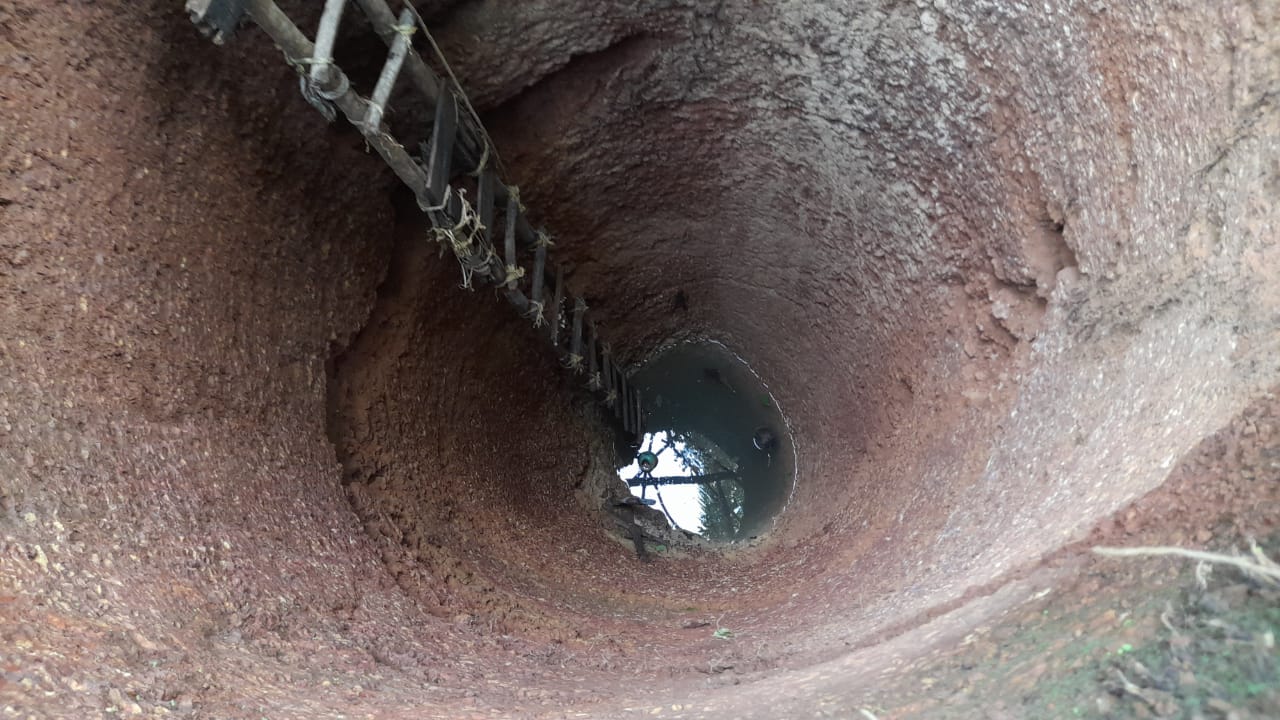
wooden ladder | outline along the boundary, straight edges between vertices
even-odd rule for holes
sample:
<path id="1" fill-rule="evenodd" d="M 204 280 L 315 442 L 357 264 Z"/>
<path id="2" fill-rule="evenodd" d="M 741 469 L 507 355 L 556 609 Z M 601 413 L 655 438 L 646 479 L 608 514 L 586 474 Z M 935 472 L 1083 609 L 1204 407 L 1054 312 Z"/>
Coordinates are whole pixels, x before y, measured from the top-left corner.
<path id="1" fill-rule="evenodd" d="M 302 95 L 332 122 L 339 111 L 364 137 L 415 196 L 418 205 L 431 221 L 433 235 L 458 259 L 466 288 L 478 278 L 500 288 L 509 302 L 538 328 L 545 327 L 550 345 L 566 369 L 587 377 L 587 388 L 604 404 L 626 433 L 641 441 L 646 430 L 641 395 L 612 357 L 608 344 L 600 337 L 584 299 L 567 286 L 562 265 L 552 261 L 550 236 L 531 226 L 516 189 L 503 183 L 493 166 L 501 167 L 490 139 L 441 56 L 448 81 L 427 64 L 413 46 L 414 36 L 425 37 L 439 56 L 438 50 L 416 12 L 408 3 L 397 17 L 384 0 L 354 0 L 388 48 L 388 55 L 370 97 L 361 96 L 331 57 L 347 0 L 326 0 L 313 44 L 272 0 L 188 0 L 187 9 L 200 31 L 219 45 L 229 40 L 245 15 L 272 38 L 299 75 Z M 392 136 L 383 118 L 396 81 L 406 68 L 413 88 L 426 98 L 434 116 L 429 139 L 415 158 Z M 497 237 L 502 237 L 501 253 L 494 244 Z M 474 192 L 474 205 L 467 198 L 467 191 Z M 495 224 L 501 215 L 501 233 Z M 532 270 L 525 272 L 531 255 Z"/>

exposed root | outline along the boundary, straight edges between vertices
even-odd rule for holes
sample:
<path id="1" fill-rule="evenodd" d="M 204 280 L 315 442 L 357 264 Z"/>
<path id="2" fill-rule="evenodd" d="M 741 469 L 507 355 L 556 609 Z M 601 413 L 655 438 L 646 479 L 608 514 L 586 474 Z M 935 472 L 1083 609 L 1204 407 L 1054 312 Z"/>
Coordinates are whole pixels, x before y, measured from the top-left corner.
<path id="1" fill-rule="evenodd" d="M 1111 547 L 1093 547 L 1093 553 L 1110 557 L 1171 556 L 1178 556 L 1206 563 L 1228 565 L 1238 568 L 1251 578 L 1275 584 L 1280 584 L 1280 566 L 1266 556 L 1256 543 L 1251 541 L 1251 558 L 1166 546 L 1117 548 Z"/>

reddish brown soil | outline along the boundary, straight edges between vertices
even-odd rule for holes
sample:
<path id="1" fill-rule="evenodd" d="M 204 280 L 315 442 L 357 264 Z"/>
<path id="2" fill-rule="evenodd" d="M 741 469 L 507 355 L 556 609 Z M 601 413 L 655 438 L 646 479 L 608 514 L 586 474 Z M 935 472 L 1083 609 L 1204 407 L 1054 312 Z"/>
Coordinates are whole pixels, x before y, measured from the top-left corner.
<path id="1" fill-rule="evenodd" d="M 595 510 L 614 458 L 601 423 L 531 334 L 487 288 L 469 294 L 395 201 L 391 180 L 349 127 L 327 125 L 298 98 L 296 82 L 261 36 L 218 49 L 197 38 L 174 2 L 60 4 L 0 2 L 0 681 L 0 713 L 20 717 L 432 717 L 682 715 L 777 717 L 856 712 L 857 693 L 939 661 L 954 680 L 964 673 L 929 655 L 1083 567 L 1113 587 L 1149 581 L 1111 561 L 1085 561 L 1077 545 L 1038 565 L 1035 560 L 1104 509 L 1164 476 L 1145 459 L 1118 486 L 1040 498 L 1049 482 L 1030 472 L 1000 474 L 1001 493 L 978 484 L 1032 358 L 1030 339 L 1046 320 L 1043 281 L 1074 256 L 1059 227 L 1035 225 L 1023 196 L 1011 225 L 1038 227 L 1024 257 L 1003 257 L 941 219 L 937 246 L 918 242 L 917 227 L 879 209 L 801 222 L 804 238 L 857 221 L 847 238 L 796 245 L 789 196 L 749 206 L 698 182 L 731 156 L 762 157 L 730 144 L 722 133 L 748 124 L 735 93 L 677 108 L 638 98 L 677 128 L 672 154 L 699 162 L 635 167 L 617 185 L 578 173 L 589 132 L 548 151 L 553 124 L 574 114 L 563 106 L 522 124 L 530 106 L 570 91 L 536 88 L 494 118 L 534 202 L 584 239 L 566 252 L 612 330 L 633 332 L 623 354 L 637 360 L 648 342 L 676 335 L 668 320 L 647 320 L 679 284 L 691 286 L 689 330 L 725 329 L 733 341 L 778 337 L 759 352 L 801 436 L 809 482 L 773 538 L 735 553 L 673 555 L 642 565 Z M 1275 528 L 1277 403 L 1269 396 L 1187 458 L 1177 480 L 1100 527 L 1092 540 L 1197 543 Z M 1218 414 L 1232 415 L 1258 378 L 1229 376 L 1219 402 L 1166 443 L 1159 406 L 1133 415 L 1133 446 L 1192 447 Z M 648 225 L 610 226 L 565 197 L 636 189 L 620 196 Z M 643 37 L 620 46 L 622 87 L 641 87 L 661 42 Z M 1000 525 L 1093 503 L 1045 538 Z M 939 535 L 969 528 L 958 507 L 1005 533 L 965 535 L 944 559 L 928 556 Z M 1088 428 L 1052 440 L 1057 468 L 1087 452 Z M 724 181 L 742 182 L 802 171 L 766 158 Z M 570 87 L 619 68 L 596 57 L 560 78 Z M 1111 339 L 1084 346 L 1086 362 L 1115 360 L 1128 346 Z M 1096 592 L 1087 574 L 1053 595 L 1065 604 Z M 1244 318 L 1239 363 L 1267 346 Z M 934 277 L 914 266 L 934 252 L 957 263 Z M 1107 335 L 1094 308 L 1070 332 Z M 1017 557 L 974 568 L 960 551 Z M 498 77 L 484 94 L 509 98 L 520 83 Z M 649 262 L 663 242 L 679 246 L 678 262 Z M 1172 395 L 1159 376 L 1143 387 L 1155 403 Z M 1079 299 L 1057 295 L 1048 313 L 1071 314 Z M 964 195 L 964 178 L 945 176 L 942 195 Z M 725 256 L 746 237 L 760 238 L 756 253 Z M 708 621 L 734 631 L 726 641 L 688 620 Z M 670 197 L 687 189 L 696 223 Z M 849 342 L 848 357 L 831 352 L 832 337 Z M 1007 548 L 990 539 L 1022 538 L 1028 546 Z M 956 209 L 977 212 L 978 200 L 965 195 Z M 562 64 L 539 57 L 538 74 Z"/>

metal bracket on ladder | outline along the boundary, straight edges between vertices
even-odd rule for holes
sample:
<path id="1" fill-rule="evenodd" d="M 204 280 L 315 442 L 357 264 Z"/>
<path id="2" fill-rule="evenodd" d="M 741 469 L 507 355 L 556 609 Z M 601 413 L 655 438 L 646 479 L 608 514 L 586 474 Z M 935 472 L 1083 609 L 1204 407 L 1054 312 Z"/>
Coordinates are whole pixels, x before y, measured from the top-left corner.
<path id="1" fill-rule="evenodd" d="M 247 0 L 187 0 L 185 7 L 192 21 L 203 35 L 218 45 L 223 45 L 231 38 L 245 14 Z"/>
<path id="2" fill-rule="evenodd" d="M 332 121 L 340 111 L 415 195 L 418 204 L 462 267 L 465 287 L 473 277 L 488 279 L 518 311 L 539 325 L 549 321 L 548 339 L 556 355 L 577 375 L 587 372 L 586 386 L 637 441 L 644 437 L 645 423 L 640 394 L 611 356 L 608 344 L 599 335 L 583 297 L 568 290 L 563 265 L 550 258 L 551 238 L 543 231 L 533 231 L 515 187 L 505 185 L 489 165 L 502 169 L 497 154 L 461 88 L 432 69 L 413 47 L 412 37 L 418 29 L 427 30 L 409 4 L 395 17 L 385 0 L 355 0 L 389 50 L 371 95 L 367 99 L 352 88 L 348 76 L 333 62 L 333 49 L 347 0 L 326 0 L 314 43 L 270 0 L 186 0 L 192 21 L 217 44 L 224 44 L 245 14 L 267 33 L 298 72 L 304 97 Z M 401 71 L 407 70 L 413 88 L 426 98 L 433 111 L 432 129 L 417 158 L 410 155 L 385 125 L 384 117 Z M 465 176 L 453 184 L 459 162 L 473 167 L 475 207 L 466 199 Z M 561 325 L 566 323 L 566 304 L 572 305 L 567 346 L 562 340 Z M 432 46 L 449 79 L 454 79 L 433 41 Z M 527 277 L 521 260 L 531 255 L 533 268 Z M 500 236 L 495 230 L 500 207 L 504 226 Z M 502 238 L 501 252 L 494 246 L 498 237 Z M 549 291 L 552 296 L 549 309 L 545 299 Z"/>

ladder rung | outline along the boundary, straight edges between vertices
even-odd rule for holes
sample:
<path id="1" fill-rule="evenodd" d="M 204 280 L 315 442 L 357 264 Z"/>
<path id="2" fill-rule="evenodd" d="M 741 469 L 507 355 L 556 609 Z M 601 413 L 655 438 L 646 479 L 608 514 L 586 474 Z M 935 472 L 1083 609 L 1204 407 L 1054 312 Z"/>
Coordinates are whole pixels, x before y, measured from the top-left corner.
<path id="1" fill-rule="evenodd" d="M 642 439 L 644 434 L 644 423 L 642 410 L 641 397 L 638 388 L 633 388 L 634 398 L 634 404 L 635 420 L 633 425 L 636 436 Z"/>
<path id="2" fill-rule="evenodd" d="M 291 58 L 313 58 L 307 80 L 317 83 L 320 94 L 361 130 L 368 142 L 413 191 L 421 208 L 431 210 L 432 222 L 457 222 L 464 202 L 461 194 L 449 191 L 454 162 L 467 163 L 477 128 L 470 117 L 459 118 L 458 97 L 426 68 L 406 35 L 397 30 L 411 24 L 410 12 L 401 13 L 399 27 L 393 25 L 384 0 L 358 0 L 363 7 L 377 9 L 370 15 L 390 49 L 370 100 L 345 89 L 348 81 L 331 59 L 346 0 L 326 0 L 315 44 L 270 0 L 251 0 L 249 14 Z M 549 252 L 540 232 L 533 231 L 513 191 L 500 182 L 493 171 L 480 172 L 476 204 L 485 248 L 493 247 L 496 203 L 506 202 L 504 260 L 493 257 L 483 270 L 500 283 L 506 278 L 506 265 L 518 266 L 517 247 L 536 247 L 531 297 L 520 290 L 516 281 L 508 284 L 504 295 L 524 315 L 534 306 L 542 310 L 547 282 L 556 282 L 556 298 L 552 312 L 557 354 L 562 357 L 567 353 L 558 343 L 568 290 L 562 266 L 557 266 L 556 278 L 548 277 L 547 266 Z M 641 436 L 646 428 L 641 394 L 607 352 L 582 298 L 575 298 L 570 347 L 578 373 L 585 367 L 591 374 L 593 389 L 602 389 L 615 399 L 611 408 L 626 432 Z M 424 143 L 423 157 L 413 158 L 381 128 L 386 105 L 407 62 L 416 85 L 422 88 L 420 65 L 439 86 L 429 144 Z M 596 384 L 597 368 L 602 368 Z"/>
<path id="3" fill-rule="evenodd" d="M 615 386 L 610 356 L 604 352 L 602 347 L 601 359 L 602 365 L 602 377 L 606 396 L 613 392 Z M 615 398 L 614 406 L 610 408 L 616 416 L 617 403 Z"/>
<path id="4" fill-rule="evenodd" d="M 582 353 L 582 341 L 584 316 L 586 309 L 585 301 L 580 297 L 575 299 L 572 324 L 571 355 L 581 357 Z M 580 363 L 576 372 L 581 372 L 581 367 Z"/>
<path id="5" fill-rule="evenodd" d="M 620 406 L 624 428 L 627 432 L 633 432 L 630 393 L 630 387 L 624 375 L 619 370 L 619 388 Z"/>
<path id="6" fill-rule="evenodd" d="M 513 194 L 508 193 L 506 210 L 505 223 L 504 253 L 507 266 L 512 267 L 518 267 L 516 252 L 516 233 L 517 219 L 520 214 L 518 202 Z M 515 289 L 518 285 L 518 280 L 513 280 L 508 285 L 508 289 Z"/>
<path id="7" fill-rule="evenodd" d="M 368 18 L 376 33 L 389 47 L 393 44 L 399 34 L 396 28 L 414 24 L 416 18 L 411 15 L 408 24 L 402 20 L 398 22 L 385 0 L 356 0 L 358 4 Z M 445 85 L 442 79 L 424 62 L 419 54 L 410 46 L 407 55 L 407 68 L 410 80 L 427 99 L 432 107 L 437 103 Z M 462 155 L 460 159 L 475 163 L 483 154 L 482 140 L 478 139 L 479 130 L 466 125 L 460 133 Z"/>
<path id="8" fill-rule="evenodd" d="M 518 245 L 532 245 L 537 239 L 532 227 L 524 213 L 511 210 L 513 203 L 518 204 L 510 188 L 500 182 L 496 188 L 495 196 L 499 202 L 506 202 L 509 211 L 507 217 L 514 233 L 514 238 Z"/>
<path id="9" fill-rule="evenodd" d="M 492 170 L 484 170 L 477 180 L 477 212 L 482 228 L 482 236 L 487 243 L 491 243 L 493 235 L 492 228 L 495 210 L 495 195 L 494 191 L 495 179 Z"/>
<path id="10" fill-rule="evenodd" d="M 522 291 L 518 289 L 509 289 L 505 291 L 508 299 L 522 317 L 530 311 L 530 304 L 528 299 Z"/>
<path id="11" fill-rule="evenodd" d="M 493 234 L 492 228 L 494 220 L 495 208 L 495 176 L 491 170 L 486 169 L 482 172 L 477 180 L 477 212 L 481 228 L 481 235 L 486 247 L 491 246 Z M 493 257 L 490 262 L 490 274 L 495 285 L 503 286 L 505 282 L 505 267 L 499 258 Z"/>
<path id="12" fill-rule="evenodd" d="M 562 316 L 562 308 L 564 300 L 564 276 L 563 265 L 557 264 L 555 279 L 555 287 L 551 310 L 551 339 L 553 347 L 558 349 L 560 345 L 560 327 Z"/>
<path id="13" fill-rule="evenodd" d="M 451 92 L 443 92 L 437 105 L 431 137 L 428 164 L 428 192 L 434 203 L 441 203 L 451 172 L 451 159 L 456 129 L 456 100 Z"/>
<path id="14" fill-rule="evenodd" d="M 588 318 L 586 322 L 588 337 L 587 346 L 588 378 L 589 382 L 593 382 L 596 377 L 598 368 L 597 354 L 598 342 L 594 323 Z M 591 389 L 596 390 L 600 389 L 598 386 Z"/>
<path id="15" fill-rule="evenodd" d="M 330 69 L 336 36 L 345 5 L 345 0 L 326 0 L 320 20 L 311 61 L 310 75 L 311 79 L 322 86 L 328 83 L 330 79 Z"/>
<path id="16" fill-rule="evenodd" d="M 517 233 L 519 238 L 523 240 L 526 244 L 532 244 L 537 242 L 537 236 L 528 220 L 527 216 L 522 212 L 519 217 L 517 225 Z"/>
<path id="17" fill-rule="evenodd" d="M 625 419 L 625 396 L 624 387 L 625 377 L 620 369 L 615 363 L 613 367 L 614 375 L 614 387 L 617 397 L 615 408 L 615 414 L 620 419 Z"/>
<path id="18" fill-rule="evenodd" d="M 374 90 L 365 120 L 366 127 L 376 131 L 380 126 L 385 108 L 407 55 L 410 43 L 409 33 L 400 31 L 391 45 L 390 50 Z M 412 27 L 413 16 L 410 10 L 405 9 L 399 17 L 400 27 Z"/>
<path id="19" fill-rule="evenodd" d="M 542 303 L 547 250 L 545 243 L 540 245 L 536 248 L 534 269 L 532 280 L 532 293 L 531 298 L 534 303 Z"/>
<path id="20" fill-rule="evenodd" d="M 382 0 L 356 0 L 359 6 L 369 20 L 375 31 L 389 47 L 393 45 L 401 33 L 396 29 L 407 25 L 416 27 L 414 15 L 406 9 L 398 21 L 387 3 Z M 421 59 L 416 52 L 410 52 L 409 67 L 410 75 L 414 82 L 433 105 L 437 101 L 443 82 Z M 407 22 L 404 16 L 408 13 Z"/>
<path id="21" fill-rule="evenodd" d="M 316 56 L 315 46 L 289 18 L 270 0 L 255 0 L 249 5 L 250 18 L 261 27 L 284 52 L 287 57 L 304 58 Z M 366 132 L 365 136 L 368 141 L 395 173 L 413 192 L 420 206 L 427 207 L 425 200 L 426 175 L 411 156 L 397 143 L 376 133 Z M 336 96 L 334 104 L 353 125 L 359 126 L 365 114 L 365 102 L 354 92 L 347 92 Z M 330 67 L 341 78 L 341 71 Z"/>

